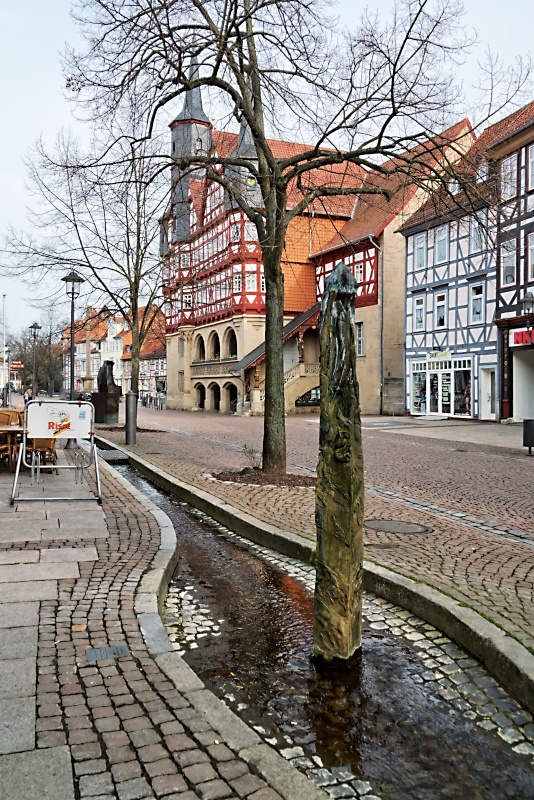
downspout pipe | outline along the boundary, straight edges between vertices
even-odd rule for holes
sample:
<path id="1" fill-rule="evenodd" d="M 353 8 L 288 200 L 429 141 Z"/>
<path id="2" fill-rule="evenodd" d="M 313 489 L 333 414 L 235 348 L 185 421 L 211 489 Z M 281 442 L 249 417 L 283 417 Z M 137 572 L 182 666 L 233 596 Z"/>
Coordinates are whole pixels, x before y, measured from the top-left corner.
<path id="1" fill-rule="evenodd" d="M 383 416 L 384 385 L 383 376 L 383 349 L 384 345 L 383 338 L 384 314 L 383 303 L 383 252 L 378 242 L 372 234 L 369 237 L 370 244 L 377 249 L 379 254 L 378 263 L 378 292 L 379 314 L 379 415 Z"/>

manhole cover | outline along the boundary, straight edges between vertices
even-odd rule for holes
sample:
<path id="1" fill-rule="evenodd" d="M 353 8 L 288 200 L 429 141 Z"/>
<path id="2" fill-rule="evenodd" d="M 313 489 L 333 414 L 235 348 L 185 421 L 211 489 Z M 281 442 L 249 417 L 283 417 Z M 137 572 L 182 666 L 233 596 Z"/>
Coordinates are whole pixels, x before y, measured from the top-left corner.
<path id="1" fill-rule="evenodd" d="M 431 533 L 432 529 L 426 526 L 417 524 L 395 520 L 365 520 L 364 527 L 387 533 L 408 534 Z"/>
<path id="2" fill-rule="evenodd" d="M 120 657 L 123 656 L 128 656 L 130 652 L 126 645 L 113 645 L 113 646 L 91 649 L 86 649 L 86 658 L 89 663 L 94 661 Z"/>

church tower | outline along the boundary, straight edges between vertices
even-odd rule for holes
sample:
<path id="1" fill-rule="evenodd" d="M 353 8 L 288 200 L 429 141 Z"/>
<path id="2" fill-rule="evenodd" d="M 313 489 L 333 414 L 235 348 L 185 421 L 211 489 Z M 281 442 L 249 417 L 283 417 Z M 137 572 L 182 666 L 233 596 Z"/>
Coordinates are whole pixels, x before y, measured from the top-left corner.
<path id="1" fill-rule="evenodd" d="M 183 169 L 180 163 L 184 158 L 196 155 L 206 155 L 211 151 L 213 142 L 211 124 L 203 109 L 200 86 L 186 91 L 183 108 L 176 118 L 170 123 L 172 156 L 174 162 L 171 172 L 171 183 L 172 243 L 183 241 L 188 237 L 190 228 L 189 195 L 190 181 L 203 179 L 204 172 L 203 168 L 188 166 Z M 190 66 L 189 80 L 194 81 L 199 75 L 198 60 L 194 57 Z"/>

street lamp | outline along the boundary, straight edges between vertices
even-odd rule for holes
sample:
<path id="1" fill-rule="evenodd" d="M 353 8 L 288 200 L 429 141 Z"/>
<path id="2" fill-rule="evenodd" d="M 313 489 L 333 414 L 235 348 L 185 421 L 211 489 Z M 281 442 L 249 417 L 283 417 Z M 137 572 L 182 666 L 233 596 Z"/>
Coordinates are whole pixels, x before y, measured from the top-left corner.
<path id="1" fill-rule="evenodd" d="M 534 294 L 528 290 L 523 297 L 519 300 L 519 304 L 526 319 L 527 334 L 531 344 L 534 344 L 532 326 L 534 315 Z"/>
<path id="2" fill-rule="evenodd" d="M 7 360 L 7 373 L 6 396 L 6 406 L 10 408 L 11 400 L 10 396 L 11 386 L 11 368 L 10 359 L 11 351 L 9 347 L 5 348 L 4 360 Z"/>
<path id="3" fill-rule="evenodd" d="M 74 308 L 75 298 L 79 297 L 81 285 L 85 280 L 73 270 L 61 279 L 65 282 L 67 295 L 71 300 L 71 312 L 70 335 L 70 400 L 74 400 L 74 357 L 75 353 L 74 348 Z"/>
<path id="4" fill-rule="evenodd" d="M 33 337 L 33 359 L 32 382 L 32 398 L 35 399 L 37 394 L 36 387 L 36 340 L 38 333 L 41 329 L 41 326 L 37 323 L 32 324 L 34 325 L 29 326 L 30 331 L 32 331 Z"/>

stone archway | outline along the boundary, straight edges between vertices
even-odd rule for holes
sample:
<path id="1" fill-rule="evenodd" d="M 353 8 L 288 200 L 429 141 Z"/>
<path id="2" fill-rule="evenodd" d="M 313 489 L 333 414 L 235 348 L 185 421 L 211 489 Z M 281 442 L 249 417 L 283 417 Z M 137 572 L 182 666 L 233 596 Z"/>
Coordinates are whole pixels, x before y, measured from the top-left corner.
<path id="1" fill-rule="evenodd" d="M 238 350 L 237 339 L 235 331 L 231 328 L 228 328 L 224 335 L 223 344 L 223 348 L 224 358 L 237 358 L 238 354 Z"/>
<path id="2" fill-rule="evenodd" d="M 197 398 L 196 396 L 197 404 L 197 409 L 204 410 L 206 406 L 206 390 L 204 385 L 200 383 L 195 386 L 196 390 Z"/>
<path id="3" fill-rule="evenodd" d="M 201 334 L 196 339 L 194 344 L 193 353 L 193 361 L 206 361 L 206 353 L 204 340 Z"/>
<path id="4" fill-rule="evenodd" d="M 221 351 L 219 335 L 214 330 L 210 335 L 208 341 L 208 360 L 220 360 L 221 356 Z"/>

